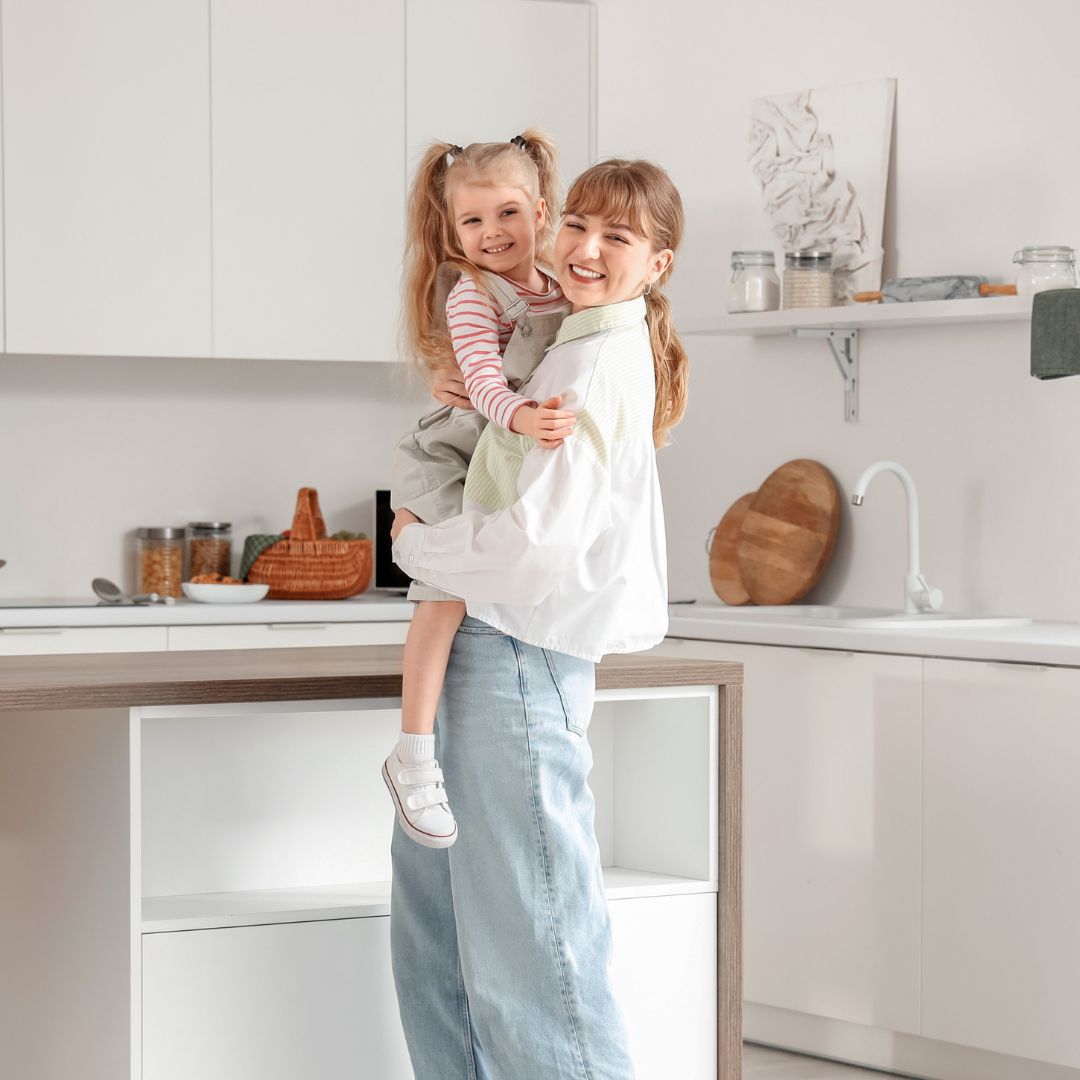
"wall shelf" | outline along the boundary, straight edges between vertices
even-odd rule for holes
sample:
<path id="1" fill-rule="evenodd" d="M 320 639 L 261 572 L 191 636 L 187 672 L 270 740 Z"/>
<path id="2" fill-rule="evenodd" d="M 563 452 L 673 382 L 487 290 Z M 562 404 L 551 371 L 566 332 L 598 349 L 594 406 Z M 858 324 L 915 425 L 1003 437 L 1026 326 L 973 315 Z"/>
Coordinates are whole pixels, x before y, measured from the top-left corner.
<path id="1" fill-rule="evenodd" d="M 708 334 L 746 336 L 789 334 L 798 329 L 822 329 L 855 330 L 914 326 L 1019 321 L 1031 318 L 1032 298 L 1018 296 L 887 304 L 850 305 L 824 309 L 804 309 L 677 318 L 677 328 L 681 334 Z"/>
<path id="2" fill-rule="evenodd" d="M 1032 296 L 1016 296 L 884 304 L 848 305 L 824 309 L 801 309 L 682 318 L 677 320 L 678 330 L 686 335 L 762 336 L 786 334 L 798 337 L 822 338 L 826 341 L 844 384 L 844 418 L 846 422 L 858 422 L 859 334 L 861 330 L 974 323 L 1012 322 L 1031 320 Z"/>

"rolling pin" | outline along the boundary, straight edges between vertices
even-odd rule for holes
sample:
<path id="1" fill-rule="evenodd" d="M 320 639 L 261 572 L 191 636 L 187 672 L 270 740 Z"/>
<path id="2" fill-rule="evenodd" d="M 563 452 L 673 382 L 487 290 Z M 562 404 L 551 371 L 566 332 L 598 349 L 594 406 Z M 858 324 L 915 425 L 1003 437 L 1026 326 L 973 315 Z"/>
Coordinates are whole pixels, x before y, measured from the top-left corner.
<path id="1" fill-rule="evenodd" d="M 881 301 L 887 303 L 970 298 L 1000 295 L 1007 296 L 1016 295 L 1016 285 L 989 284 L 984 276 L 950 276 L 900 278 L 887 280 L 880 292 L 862 292 L 854 294 L 853 299 L 857 302 L 874 302 Z"/>

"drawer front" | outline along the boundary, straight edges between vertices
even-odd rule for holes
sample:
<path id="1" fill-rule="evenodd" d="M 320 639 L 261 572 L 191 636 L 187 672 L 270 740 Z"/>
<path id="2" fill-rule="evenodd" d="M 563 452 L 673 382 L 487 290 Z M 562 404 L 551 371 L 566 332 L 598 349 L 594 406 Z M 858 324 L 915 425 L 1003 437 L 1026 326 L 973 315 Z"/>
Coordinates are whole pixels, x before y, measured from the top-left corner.
<path id="1" fill-rule="evenodd" d="M 176 626 L 168 628 L 168 648 L 172 651 L 224 649 L 261 649 L 283 647 L 371 645 L 404 643 L 409 622 L 366 622 L 362 623 L 283 623 L 212 626 Z"/>
<path id="2" fill-rule="evenodd" d="M 164 651 L 168 648 L 166 628 L 158 626 L 146 627 L 66 627 L 0 628 L 0 656 L 15 656 L 84 653 Z"/>

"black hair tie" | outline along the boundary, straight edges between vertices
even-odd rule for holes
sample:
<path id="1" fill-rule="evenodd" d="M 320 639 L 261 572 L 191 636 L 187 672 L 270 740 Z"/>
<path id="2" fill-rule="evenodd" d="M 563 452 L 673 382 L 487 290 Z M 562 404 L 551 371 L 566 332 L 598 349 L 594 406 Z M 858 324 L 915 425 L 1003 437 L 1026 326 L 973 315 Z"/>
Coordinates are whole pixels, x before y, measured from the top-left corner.
<path id="1" fill-rule="evenodd" d="M 460 146 L 455 144 L 450 146 L 450 152 L 454 157 L 459 156 L 463 154 L 463 148 Z"/>
<path id="2" fill-rule="evenodd" d="M 523 151 L 528 152 L 529 145 L 528 141 L 520 133 L 508 141 Z"/>

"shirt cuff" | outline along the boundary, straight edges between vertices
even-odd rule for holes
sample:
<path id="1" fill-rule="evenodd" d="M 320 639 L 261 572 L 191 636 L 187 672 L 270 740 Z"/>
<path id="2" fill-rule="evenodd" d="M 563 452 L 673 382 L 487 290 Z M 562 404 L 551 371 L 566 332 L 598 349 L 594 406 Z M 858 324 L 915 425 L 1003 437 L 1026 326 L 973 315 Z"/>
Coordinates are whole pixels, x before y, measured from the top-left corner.
<path id="1" fill-rule="evenodd" d="M 413 523 L 406 526 L 398 536 L 392 547 L 393 560 L 400 568 L 413 577 L 418 576 L 415 572 L 421 555 L 424 535 L 427 526 L 422 523 Z"/>

